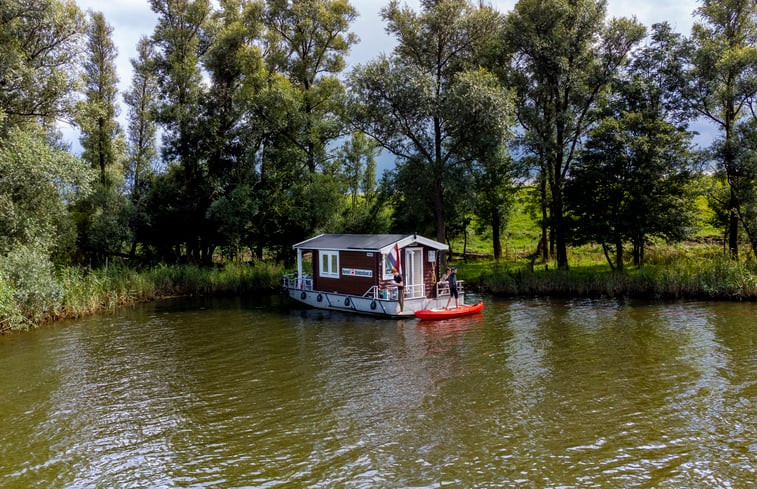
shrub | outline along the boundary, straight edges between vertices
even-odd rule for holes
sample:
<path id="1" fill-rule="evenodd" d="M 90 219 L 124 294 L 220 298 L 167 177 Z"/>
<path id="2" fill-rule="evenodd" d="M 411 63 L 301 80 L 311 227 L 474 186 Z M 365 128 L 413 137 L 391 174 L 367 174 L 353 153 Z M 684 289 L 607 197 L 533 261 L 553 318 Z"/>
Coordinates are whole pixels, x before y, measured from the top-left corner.
<path id="1" fill-rule="evenodd" d="M 63 296 L 63 291 L 55 278 L 53 266 L 45 253 L 28 246 L 19 246 L 0 259 L 0 276 L 5 284 L 3 293 L 7 296 L 10 290 L 14 302 L 19 313 L 34 322 L 39 322 L 51 314 L 59 305 Z"/>

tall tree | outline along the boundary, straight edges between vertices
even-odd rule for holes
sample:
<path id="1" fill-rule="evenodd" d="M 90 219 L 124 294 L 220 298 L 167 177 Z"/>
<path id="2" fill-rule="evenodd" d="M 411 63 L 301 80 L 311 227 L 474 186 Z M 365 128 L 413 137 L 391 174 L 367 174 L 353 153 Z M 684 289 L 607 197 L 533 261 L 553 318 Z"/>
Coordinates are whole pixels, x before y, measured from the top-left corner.
<path id="1" fill-rule="evenodd" d="M 323 191 L 334 186 L 327 180 L 328 172 L 322 172 L 334 158 L 328 153 L 329 145 L 345 133 L 342 114 L 344 109 L 344 88 L 337 76 L 345 69 L 345 57 L 358 38 L 348 30 L 358 13 L 347 0 L 305 0 L 294 2 L 286 0 L 269 0 L 266 4 L 264 21 L 268 30 L 266 61 L 271 74 L 280 73 L 288 80 L 287 88 L 291 92 L 285 96 L 296 103 L 287 107 L 293 111 L 286 114 L 288 120 L 278 133 L 278 144 L 292 145 L 290 155 L 295 157 L 307 179 L 302 196 L 306 200 L 300 204 L 311 211 L 305 217 L 305 233 L 310 234 L 333 217 L 335 195 Z M 274 81 L 279 88 L 284 86 Z"/>
<path id="2" fill-rule="evenodd" d="M 132 209 L 131 204 L 122 191 L 124 178 L 125 143 L 120 126 L 116 119 L 117 114 L 118 80 L 115 63 L 117 52 L 112 40 L 112 29 L 101 12 L 93 12 L 87 34 L 86 55 L 82 77 L 84 99 L 76 105 L 76 121 L 81 131 L 80 141 L 83 149 L 82 157 L 99 175 L 98 183 L 90 197 L 79 202 L 76 211 L 78 226 L 80 251 L 89 262 L 102 262 L 110 255 L 122 255 L 124 244 L 131 241 L 130 216 Z"/>
<path id="3" fill-rule="evenodd" d="M 23 123 L 40 123 L 51 126 L 55 120 L 67 118 L 70 113 L 73 92 L 77 81 L 76 68 L 81 52 L 81 37 L 86 29 L 86 19 L 73 0 L 39 0 L 32 3 L 24 0 L 3 0 L 0 4 L 0 91 L 0 110 L 7 115 L 5 121 L 0 121 L 0 129 L 14 126 Z"/>
<path id="4" fill-rule="evenodd" d="M 199 135 L 203 133 L 200 101 L 203 89 L 200 59 L 207 49 L 210 41 L 204 33 L 210 14 L 209 0 L 150 0 L 151 7 L 158 15 L 158 22 L 152 37 L 155 54 L 153 61 L 161 92 L 157 112 L 157 120 L 161 126 L 163 137 L 163 157 L 167 164 L 174 167 L 158 188 L 172 195 L 156 196 L 158 202 L 171 202 L 170 206 L 156 209 L 152 224 L 157 233 L 167 233 L 159 241 L 166 240 L 174 242 L 171 249 L 184 255 L 185 259 L 197 262 L 210 262 L 214 248 L 213 233 L 205 217 L 210 203 L 207 175 L 208 167 L 202 153 L 198 149 Z"/>
<path id="5" fill-rule="evenodd" d="M 379 203 L 376 185 L 376 159 L 380 154 L 380 149 L 375 141 L 360 132 L 354 132 L 351 137 L 340 149 L 337 157 L 346 185 L 346 189 L 350 199 L 350 205 L 345 207 L 341 232 L 366 233 L 385 231 L 388 227 L 382 207 Z"/>
<path id="6" fill-rule="evenodd" d="M 601 243 L 611 268 L 623 270 L 624 243 L 632 242 L 634 265 L 643 265 L 645 242 L 652 236 L 674 241 L 684 239 L 692 226 L 693 218 L 690 200 L 691 169 L 694 161 L 691 145 L 692 134 L 687 131 L 688 105 L 683 96 L 684 80 L 683 52 L 684 46 L 682 36 L 674 34 L 667 23 L 654 25 L 649 44 L 634 52 L 628 65 L 614 82 L 608 103 L 600 109 L 602 120 L 591 130 L 584 148 L 579 154 L 566 187 L 567 207 L 575 220 L 572 241 L 576 243 L 594 242 Z M 607 252 L 614 247 L 614 258 Z"/>
<path id="7" fill-rule="evenodd" d="M 578 147 L 593 123 L 592 110 L 600 101 L 611 80 L 624 61 L 628 52 L 644 35 L 644 28 L 634 21 L 623 19 L 605 21 L 606 4 L 605 0 L 519 0 L 508 19 L 505 45 L 514 51 L 515 82 L 520 96 L 518 119 L 526 132 L 527 149 L 539 159 L 542 176 L 549 201 L 550 219 L 558 268 L 568 268 L 567 246 L 568 232 L 564 211 L 563 193 L 566 181 Z"/>
<path id="8" fill-rule="evenodd" d="M 212 16 L 209 29 L 212 43 L 203 57 L 203 64 L 209 75 L 210 90 L 201 97 L 203 126 L 207 129 L 200 135 L 200 149 L 207 161 L 211 204 L 206 215 L 216 231 L 218 244 L 224 247 L 227 254 L 236 256 L 243 245 L 252 245 L 256 210 L 259 204 L 253 189 L 257 180 L 254 157 L 260 143 L 260 132 L 251 118 L 251 112 L 264 85 L 265 75 L 261 45 L 264 31 L 262 21 L 263 2 L 247 2 L 240 0 L 226 0 L 221 3 L 221 9 Z"/>
<path id="9" fill-rule="evenodd" d="M 371 200 L 375 191 L 376 165 L 376 158 L 380 153 L 376 143 L 360 132 L 355 132 L 339 151 L 339 161 L 343 167 L 343 172 L 346 180 L 352 208 L 357 208 L 361 195 L 364 200 Z"/>
<path id="10" fill-rule="evenodd" d="M 738 257 L 739 243 L 739 224 L 742 202 L 741 195 L 748 193 L 749 179 L 742 176 L 744 172 L 740 165 L 739 146 L 736 127 L 740 120 L 748 115 L 749 103 L 757 94 L 757 3 L 753 0 L 704 0 L 695 13 L 702 21 L 694 24 L 692 32 L 693 53 L 689 95 L 697 112 L 716 125 L 722 136 L 713 146 L 719 172 L 729 191 L 727 207 L 729 213 L 728 228 L 728 245 L 732 258 Z"/>
<path id="11" fill-rule="evenodd" d="M 466 177 L 464 149 L 453 133 L 454 112 L 446 100 L 457 74 L 478 66 L 477 52 L 498 30 L 498 18 L 490 9 L 478 9 L 466 0 L 422 1 L 419 13 L 393 0 L 380 12 L 387 25 L 387 31 L 399 41 L 391 57 L 383 56 L 355 70 L 351 77 L 351 84 L 354 108 L 353 122 L 360 129 L 373 137 L 386 149 L 400 160 L 397 185 L 405 188 L 405 204 L 400 212 L 410 215 L 422 209 L 429 209 L 433 217 L 433 231 L 439 241 L 447 241 L 447 213 L 456 200 L 468 200 L 455 195 L 453 188 Z M 425 201 L 412 204 L 417 198 Z M 425 219 L 415 222 L 416 227 Z"/>
<path id="12" fill-rule="evenodd" d="M 744 182 L 739 187 L 737 197 L 741 205 L 739 216 L 750 241 L 753 253 L 757 256 L 757 115 L 753 115 L 751 119 L 740 123 L 736 128 L 736 140 L 737 144 L 736 165 L 741 171 L 740 177 Z"/>
<path id="13" fill-rule="evenodd" d="M 120 126 L 116 119 L 118 112 L 117 100 L 118 94 L 118 79 L 115 63 L 118 53 L 112 39 L 113 28 L 106 21 L 102 12 L 93 12 L 91 16 L 91 21 L 87 36 L 87 56 L 84 62 L 83 82 L 85 99 L 77 106 L 77 122 L 81 130 L 80 141 L 83 149 L 82 158 L 98 170 L 101 185 L 111 185 L 119 183 L 123 176 L 123 168 L 121 164 L 123 156 L 123 139 Z"/>
<path id="14" fill-rule="evenodd" d="M 132 83 L 128 92 L 124 94 L 124 100 L 128 108 L 128 113 L 126 171 L 127 183 L 134 212 L 131 224 L 132 233 L 132 242 L 129 254 L 132 259 L 135 255 L 141 229 L 145 227 L 147 219 L 146 199 L 157 161 L 156 139 L 157 129 L 153 114 L 158 100 L 159 91 L 151 60 L 154 56 L 152 45 L 147 38 L 141 38 L 137 46 L 138 57 L 131 60 L 133 71 Z"/>

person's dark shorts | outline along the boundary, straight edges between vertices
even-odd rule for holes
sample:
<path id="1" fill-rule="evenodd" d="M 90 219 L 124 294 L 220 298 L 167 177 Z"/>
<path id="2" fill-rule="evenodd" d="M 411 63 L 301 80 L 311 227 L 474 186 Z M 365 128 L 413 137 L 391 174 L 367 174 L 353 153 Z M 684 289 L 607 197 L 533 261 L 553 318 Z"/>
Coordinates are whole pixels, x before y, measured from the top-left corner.
<path id="1" fill-rule="evenodd" d="M 450 295 L 453 297 L 458 298 L 458 291 L 456 287 L 450 287 Z"/>

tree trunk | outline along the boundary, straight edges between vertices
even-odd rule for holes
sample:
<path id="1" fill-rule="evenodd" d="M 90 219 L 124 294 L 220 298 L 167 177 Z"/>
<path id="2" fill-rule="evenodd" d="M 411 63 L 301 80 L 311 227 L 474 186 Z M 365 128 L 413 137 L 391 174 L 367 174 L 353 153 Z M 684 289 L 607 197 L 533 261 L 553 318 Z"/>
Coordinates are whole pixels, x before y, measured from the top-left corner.
<path id="1" fill-rule="evenodd" d="M 542 175 L 541 182 L 541 199 L 542 221 L 541 226 L 542 256 L 543 260 L 545 263 L 549 260 L 550 254 L 550 249 L 548 246 L 548 204 L 546 190 L 546 179 L 544 175 Z"/>
<path id="2" fill-rule="evenodd" d="M 623 249 L 622 240 L 617 236 L 615 245 L 616 249 L 616 271 L 623 271 L 624 267 L 623 256 Z"/>
<path id="3" fill-rule="evenodd" d="M 733 195 L 731 198 L 731 209 L 729 213 L 728 226 L 728 239 L 730 255 L 732 259 L 738 259 L 739 250 L 738 249 L 739 222 L 738 215 L 735 205 L 737 205 L 736 199 Z M 733 190 L 731 190 L 732 194 Z"/>
<path id="4" fill-rule="evenodd" d="M 563 215 L 562 200 L 562 190 L 558 182 L 552 187 L 552 220 L 554 233 L 555 247 L 555 253 L 558 269 L 565 270 L 569 268 L 568 263 L 565 224 Z"/>
<path id="5" fill-rule="evenodd" d="M 603 252 L 608 263 L 612 271 L 614 271 L 615 267 L 610 256 L 607 245 L 606 243 L 602 243 L 602 246 Z"/>
<path id="6" fill-rule="evenodd" d="M 492 231 L 493 249 L 495 261 L 500 261 L 502 254 L 502 250 L 500 234 L 501 233 L 500 226 L 501 221 L 499 209 L 495 207 L 492 216 Z"/>
<path id="7" fill-rule="evenodd" d="M 446 232 L 445 219 L 444 206 L 442 194 L 442 184 L 440 178 L 435 178 L 434 185 L 434 194 L 433 198 L 436 226 L 436 240 L 440 242 L 446 242 Z"/>

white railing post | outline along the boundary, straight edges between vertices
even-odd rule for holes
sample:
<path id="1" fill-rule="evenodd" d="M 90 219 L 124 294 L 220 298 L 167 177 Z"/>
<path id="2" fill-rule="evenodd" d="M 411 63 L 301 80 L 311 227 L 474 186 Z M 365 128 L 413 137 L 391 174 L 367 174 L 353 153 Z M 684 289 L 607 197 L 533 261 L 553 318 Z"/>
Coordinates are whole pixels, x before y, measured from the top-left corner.
<path id="1" fill-rule="evenodd" d="M 298 288 L 304 288 L 304 286 L 302 282 L 303 281 L 302 270 L 302 250 L 299 248 L 297 248 L 297 282 Z"/>

